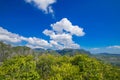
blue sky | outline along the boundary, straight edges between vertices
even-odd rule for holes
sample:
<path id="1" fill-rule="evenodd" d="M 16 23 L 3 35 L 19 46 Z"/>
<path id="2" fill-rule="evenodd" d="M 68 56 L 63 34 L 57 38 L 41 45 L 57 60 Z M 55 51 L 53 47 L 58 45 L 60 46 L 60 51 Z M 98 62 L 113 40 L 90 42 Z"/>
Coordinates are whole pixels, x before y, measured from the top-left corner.
<path id="1" fill-rule="evenodd" d="M 37 48 L 38 47 L 47 49 L 48 48 L 56 49 L 69 48 L 83 48 L 88 50 L 94 53 L 103 52 L 117 53 L 117 55 L 120 51 L 120 1 L 118 0 L 42 0 L 0 0 L 0 27 L 1 25 L 0 32 L 0 40 L 13 45 L 25 45 L 33 48 Z"/>

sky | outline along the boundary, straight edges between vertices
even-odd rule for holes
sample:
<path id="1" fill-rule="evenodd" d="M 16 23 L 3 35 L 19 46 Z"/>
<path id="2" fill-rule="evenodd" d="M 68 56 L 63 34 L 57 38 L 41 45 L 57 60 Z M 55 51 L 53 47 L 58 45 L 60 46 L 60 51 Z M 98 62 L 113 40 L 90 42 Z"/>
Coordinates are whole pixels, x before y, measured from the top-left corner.
<path id="1" fill-rule="evenodd" d="M 93 53 L 100 53 L 107 52 L 116 54 L 120 54 L 120 5 L 120 0 L 0 0 L 0 41 L 10 44 L 14 46 L 27 46 L 33 48 L 55 49 L 73 48 L 74 49 L 85 49 Z"/>

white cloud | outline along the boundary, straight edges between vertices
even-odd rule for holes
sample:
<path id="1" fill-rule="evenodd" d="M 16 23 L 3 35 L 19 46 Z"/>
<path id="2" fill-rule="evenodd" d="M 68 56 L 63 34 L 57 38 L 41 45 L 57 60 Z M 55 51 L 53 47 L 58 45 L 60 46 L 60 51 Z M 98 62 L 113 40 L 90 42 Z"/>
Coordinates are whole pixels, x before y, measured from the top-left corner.
<path id="1" fill-rule="evenodd" d="M 55 32 L 51 30 L 47 30 L 47 29 L 43 31 L 44 34 L 50 37 L 51 40 L 50 43 L 55 46 L 53 47 L 56 49 L 70 48 L 80 48 L 80 47 L 77 43 L 76 45 L 72 39 L 72 35 L 65 33 L 60 33 L 62 34 L 56 33 Z"/>
<path id="2" fill-rule="evenodd" d="M 73 26 L 71 22 L 66 18 L 64 18 L 60 21 L 55 23 L 56 24 L 51 24 L 52 30 L 47 30 L 47 29 L 43 31 L 44 34 L 48 36 L 49 36 L 52 41 L 52 45 L 54 43 L 55 44 L 54 47 L 58 48 L 58 45 L 61 49 L 66 48 L 76 48 L 74 49 L 79 48 L 81 47 L 72 40 L 73 36 L 72 38 L 73 35 L 80 36 L 82 36 L 86 33 L 83 32 L 83 28 L 81 28 L 78 26 Z"/>
<path id="3" fill-rule="evenodd" d="M 52 13 L 53 15 L 54 12 L 51 5 L 55 3 L 57 1 L 55 0 L 25 0 L 27 3 L 34 4 L 34 6 L 35 6 L 39 9 L 45 12 L 46 13 Z"/>
<path id="4" fill-rule="evenodd" d="M 50 35 L 51 39 L 53 40 L 60 45 L 64 46 L 61 48 L 80 48 L 80 46 L 79 45 L 74 43 L 73 39 L 72 41 L 72 36 L 68 34 L 62 33 L 64 34 L 60 34 Z"/>
<path id="5" fill-rule="evenodd" d="M 7 30 L 2 28 L 1 26 L 0 28 L 0 41 L 3 41 L 13 43 L 21 42 L 21 41 L 23 37 L 18 35 L 19 34 L 12 33 L 8 31 Z"/>
<path id="6" fill-rule="evenodd" d="M 32 37 L 27 37 L 21 36 L 17 34 L 10 32 L 7 30 L 1 27 L 0 28 L 0 41 L 5 41 L 3 42 L 10 43 L 19 45 L 23 42 L 25 42 L 24 45 L 25 45 L 32 48 L 39 48 L 50 49 L 48 48 L 53 49 L 60 49 L 67 48 L 71 48 L 75 49 L 80 48 L 80 45 L 74 42 L 72 38 L 73 38 L 72 36 L 74 35 L 79 36 L 83 36 L 84 34 L 83 29 L 77 26 L 77 27 L 72 25 L 72 24 L 68 19 L 64 18 L 62 20 L 54 24 L 50 24 L 52 25 L 52 30 L 45 29 L 43 32 L 45 35 L 50 37 L 50 41 L 49 39 L 48 41 L 40 38 Z M 79 31 L 73 31 L 77 29 Z M 64 25 L 67 24 L 69 25 Z M 58 29 L 55 29 L 56 28 Z"/>
<path id="7" fill-rule="evenodd" d="M 28 41 L 27 45 L 28 47 L 37 48 L 45 48 L 43 49 L 51 48 L 53 46 L 49 44 L 46 40 L 34 37 L 30 37 L 25 39 L 27 40 L 25 41 Z"/>
<path id="8" fill-rule="evenodd" d="M 29 37 L 29 38 L 18 35 L 19 34 L 12 33 L 5 29 L 1 27 L 0 28 L 0 41 L 2 41 L 6 43 L 14 43 L 12 44 L 17 43 L 22 43 L 22 41 L 25 41 L 27 43 L 25 45 L 30 47 L 33 48 L 50 48 L 51 46 L 46 40 L 34 37 Z"/>
<path id="9" fill-rule="evenodd" d="M 55 34 L 52 30 L 45 29 L 43 32 L 44 34 L 48 36 L 52 35 L 56 35 Z"/>
<path id="10" fill-rule="evenodd" d="M 80 36 L 84 36 L 86 34 L 83 32 L 83 28 L 80 27 L 76 25 L 72 25 L 72 24 L 67 18 L 63 18 L 61 21 L 54 23 L 56 24 L 51 24 L 51 26 L 55 32 L 56 31 L 58 33 L 63 33 L 64 31 L 71 34 L 72 35 Z"/>
<path id="11" fill-rule="evenodd" d="M 52 40 L 51 39 L 50 44 L 51 44 L 53 49 L 63 49 L 63 46 L 57 43 L 56 41 Z"/>

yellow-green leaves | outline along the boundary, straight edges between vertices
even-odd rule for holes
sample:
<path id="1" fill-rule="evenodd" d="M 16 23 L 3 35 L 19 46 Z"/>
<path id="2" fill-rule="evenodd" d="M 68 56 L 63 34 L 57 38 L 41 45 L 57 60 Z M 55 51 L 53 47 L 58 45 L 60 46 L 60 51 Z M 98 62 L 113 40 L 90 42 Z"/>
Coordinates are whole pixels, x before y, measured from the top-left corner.
<path id="1" fill-rule="evenodd" d="M 120 69 L 104 63 L 99 61 L 94 58 L 90 58 L 89 56 L 85 55 L 66 56 L 54 55 L 47 54 L 43 54 L 43 55 L 36 57 L 35 57 L 32 55 L 27 55 L 25 56 L 21 55 L 13 57 L 12 58 L 5 61 L 0 65 L 0 80 L 120 80 Z"/>
<path id="2" fill-rule="evenodd" d="M 5 61 L 1 67 L 0 65 L 0 71 L 1 69 L 0 73 L 0 77 L 1 77 L 6 80 L 8 79 L 9 80 L 31 80 L 36 79 L 34 80 L 39 80 L 40 77 L 36 70 L 36 60 L 35 62 L 32 55 L 27 55 L 29 56 L 17 56 Z"/>

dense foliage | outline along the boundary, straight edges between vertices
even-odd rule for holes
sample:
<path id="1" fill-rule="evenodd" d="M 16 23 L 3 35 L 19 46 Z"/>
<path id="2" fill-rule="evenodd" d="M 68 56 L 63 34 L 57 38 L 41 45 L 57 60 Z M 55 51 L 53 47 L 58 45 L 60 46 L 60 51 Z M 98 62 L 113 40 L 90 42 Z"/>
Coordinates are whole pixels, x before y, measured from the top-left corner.
<path id="1" fill-rule="evenodd" d="M 1 62 L 0 71 L 0 80 L 120 80 L 120 69 L 107 64 L 105 64 L 99 61 L 94 58 L 90 58 L 89 56 L 85 55 L 81 54 L 83 55 L 67 56 L 53 55 L 47 54 L 43 54 L 40 56 L 36 56 L 38 57 L 31 55 L 23 55 L 15 56 L 11 58 L 6 60 L 2 63 Z"/>

